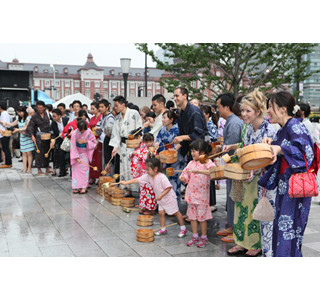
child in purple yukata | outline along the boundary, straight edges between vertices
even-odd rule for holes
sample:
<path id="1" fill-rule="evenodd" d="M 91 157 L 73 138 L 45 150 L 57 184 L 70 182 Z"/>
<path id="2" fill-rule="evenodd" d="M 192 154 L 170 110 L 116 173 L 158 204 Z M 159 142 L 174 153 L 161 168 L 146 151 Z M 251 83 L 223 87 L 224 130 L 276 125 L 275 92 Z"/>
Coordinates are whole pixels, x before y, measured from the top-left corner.
<path id="1" fill-rule="evenodd" d="M 179 178 L 183 182 L 188 183 L 185 195 L 185 200 L 188 204 L 187 215 L 190 220 L 193 234 L 192 239 L 187 244 L 187 246 L 191 246 L 197 243 L 197 247 L 203 248 L 208 244 L 207 232 L 207 220 L 212 219 L 212 214 L 209 203 L 210 193 L 210 179 L 208 169 L 216 165 L 210 160 L 205 164 L 201 164 L 199 160 L 200 155 L 211 153 L 211 146 L 202 139 L 197 139 L 191 143 L 190 148 L 193 160 L 189 162 Z M 201 238 L 199 242 L 198 229 L 198 223 L 200 223 L 201 234 Z M 195 172 L 189 172 L 192 171 L 199 171 L 199 173 Z"/>
<path id="2" fill-rule="evenodd" d="M 154 234 L 158 236 L 167 234 L 166 226 L 165 213 L 169 215 L 175 215 L 178 220 L 180 226 L 180 230 L 178 234 L 179 238 L 185 237 L 187 229 L 184 223 L 183 217 L 178 207 L 177 198 L 167 177 L 161 171 L 161 164 L 159 160 L 153 156 L 151 154 L 150 157 L 146 159 L 145 163 L 145 167 L 146 173 L 140 177 L 127 181 L 120 181 L 120 184 L 125 185 L 137 183 L 142 184 L 150 183 L 155 193 L 158 205 L 158 209 L 160 220 L 161 229 Z"/>

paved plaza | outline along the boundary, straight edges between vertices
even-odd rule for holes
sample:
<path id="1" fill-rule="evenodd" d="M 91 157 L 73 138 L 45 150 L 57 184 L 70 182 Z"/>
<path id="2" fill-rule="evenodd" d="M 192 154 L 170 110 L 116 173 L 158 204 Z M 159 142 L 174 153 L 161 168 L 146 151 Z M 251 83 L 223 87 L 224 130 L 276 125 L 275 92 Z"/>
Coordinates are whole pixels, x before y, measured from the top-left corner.
<path id="1" fill-rule="evenodd" d="M 205 248 L 187 247 L 186 243 L 191 237 L 191 226 L 187 224 L 188 232 L 186 237 L 180 239 L 176 237 L 179 230 L 178 226 L 172 226 L 168 228 L 168 235 L 156 237 L 154 242 L 148 243 L 143 243 L 136 241 L 136 229 L 141 228 L 136 225 L 138 212 L 125 213 L 120 206 L 114 206 L 96 193 L 96 185 L 91 186 L 88 193 L 84 195 L 73 195 L 70 188 L 71 184 L 70 176 L 60 178 L 56 177 L 36 175 L 37 169 L 32 169 L 33 175 L 21 174 L 22 164 L 13 159 L 13 168 L 0 170 L 0 256 L 25 257 L 101 257 L 105 256 L 114 257 L 226 257 L 226 250 L 232 247 L 234 243 L 223 243 L 215 233 L 226 226 L 225 198 L 225 188 L 224 184 L 217 192 L 217 210 L 213 215 L 213 219 L 208 222 L 208 235 L 210 243 Z M 313 202 L 303 243 L 303 256 L 308 257 L 320 257 L 320 205 Z M 154 219 L 153 229 L 160 227 L 158 214 Z M 173 217 L 167 217 L 167 225 L 177 221 Z M 186 212 L 186 203 L 182 201 L 182 212 Z"/>

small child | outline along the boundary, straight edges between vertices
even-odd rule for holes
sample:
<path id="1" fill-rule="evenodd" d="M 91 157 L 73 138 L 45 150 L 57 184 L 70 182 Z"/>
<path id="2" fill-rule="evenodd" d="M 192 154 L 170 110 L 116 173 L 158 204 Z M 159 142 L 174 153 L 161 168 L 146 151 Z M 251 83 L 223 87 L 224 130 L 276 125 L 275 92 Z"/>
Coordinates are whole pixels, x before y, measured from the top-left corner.
<path id="1" fill-rule="evenodd" d="M 210 160 L 205 164 L 201 164 L 198 157 L 203 154 L 208 154 L 211 150 L 211 146 L 202 139 L 197 139 L 191 143 L 190 148 L 193 160 L 189 162 L 187 166 L 183 171 L 179 179 L 183 182 L 188 183 L 185 195 L 185 200 L 188 204 L 187 215 L 190 220 L 193 234 L 192 239 L 187 244 L 187 246 L 191 246 L 196 243 L 198 247 L 204 247 L 208 244 L 207 231 L 207 220 L 212 218 L 212 213 L 209 205 L 210 189 L 210 179 L 209 175 L 198 173 L 184 172 L 194 170 L 205 171 L 216 165 Z M 200 223 L 201 233 L 201 239 L 199 242 L 198 229 L 198 222 Z"/>
<path id="2" fill-rule="evenodd" d="M 131 159 L 131 174 L 133 178 L 137 178 L 145 174 L 145 162 L 148 156 L 149 148 L 153 146 L 154 136 L 150 133 L 146 133 L 143 137 L 143 141 L 137 149 L 129 154 L 129 158 Z M 155 194 L 152 187 L 149 183 L 144 184 L 140 184 L 140 197 L 139 206 L 141 209 L 140 214 L 149 215 L 155 215 L 156 204 L 157 206 Z"/>
<path id="3" fill-rule="evenodd" d="M 86 121 L 80 119 L 77 123 L 77 128 L 71 136 L 70 162 L 72 171 L 72 188 L 74 194 L 78 193 L 83 194 L 87 192 L 87 188 L 89 184 L 89 165 L 92 160 L 93 154 L 97 143 L 95 137 L 90 129 L 88 129 Z"/>
<path id="4" fill-rule="evenodd" d="M 177 237 L 181 238 L 186 236 L 186 227 L 184 223 L 183 217 L 178 208 L 177 200 L 175 192 L 172 190 L 172 186 L 167 178 L 161 171 L 161 164 L 158 158 L 153 157 L 151 158 L 147 158 L 145 163 L 146 173 L 140 177 L 127 181 L 120 181 L 120 184 L 126 185 L 136 183 L 150 183 L 152 186 L 156 195 L 158 203 L 158 208 L 160 220 L 161 229 L 154 234 L 158 236 L 167 234 L 165 223 L 165 213 L 176 216 L 180 225 L 180 231 Z"/>

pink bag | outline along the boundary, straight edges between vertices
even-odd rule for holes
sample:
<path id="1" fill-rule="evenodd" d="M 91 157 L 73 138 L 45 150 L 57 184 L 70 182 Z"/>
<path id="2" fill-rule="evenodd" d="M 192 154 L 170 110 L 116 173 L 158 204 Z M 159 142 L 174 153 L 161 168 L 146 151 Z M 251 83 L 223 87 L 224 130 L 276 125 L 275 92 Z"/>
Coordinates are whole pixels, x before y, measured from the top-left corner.
<path id="1" fill-rule="evenodd" d="M 290 198 L 298 198 L 311 197 L 318 196 L 318 191 L 316 179 L 314 172 L 314 170 L 309 170 L 305 155 L 304 153 L 303 153 L 306 164 L 307 172 L 295 174 L 292 174 L 289 180 L 289 189 L 288 193 Z"/>

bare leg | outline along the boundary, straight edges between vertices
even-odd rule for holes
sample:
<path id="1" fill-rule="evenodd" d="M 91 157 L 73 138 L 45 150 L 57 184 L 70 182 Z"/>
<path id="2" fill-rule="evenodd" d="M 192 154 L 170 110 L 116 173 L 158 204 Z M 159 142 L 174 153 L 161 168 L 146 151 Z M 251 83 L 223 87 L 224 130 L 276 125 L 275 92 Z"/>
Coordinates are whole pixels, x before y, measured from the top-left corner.
<path id="1" fill-rule="evenodd" d="M 202 236 L 208 235 L 207 234 L 207 221 L 202 221 L 204 222 L 198 222 L 200 223 L 200 227 Z"/>
<path id="2" fill-rule="evenodd" d="M 160 224 L 161 228 L 164 228 L 166 223 L 165 220 L 165 211 L 163 210 L 159 210 L 159 214 Z"/>
<path id="3" fill-rule="evenodd" d="M 180 211 L 179 210 L 176 214 L 175 212 L 175 215 L 178 220 L 180 226 L 184 226 L 185 225 L 183 217 Z"/>
<path id="4" fill-rule="evenodd" d="M 192 220 L 190 221 L 193 234 L 197 234 L 198 232 L 198 221 L 194 220 Z"/>
<path id="5" fill-rule="evenodd" d="M 24 170 L 23 168 L 23 172 L 24 174 L 27 170 L 27 153 L 25 152 L 23 152 L 22 155 Z"/>
<path id="6" fill-rule="evenodd" d="M 30 152 L 27 152 L 28 169 L 28 172 L 32 173 L 31 172 L 32 162 L 33 160 L 32 151 L 28 151 Z"/>

